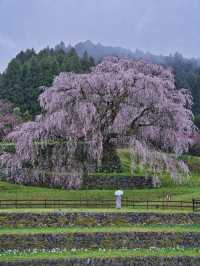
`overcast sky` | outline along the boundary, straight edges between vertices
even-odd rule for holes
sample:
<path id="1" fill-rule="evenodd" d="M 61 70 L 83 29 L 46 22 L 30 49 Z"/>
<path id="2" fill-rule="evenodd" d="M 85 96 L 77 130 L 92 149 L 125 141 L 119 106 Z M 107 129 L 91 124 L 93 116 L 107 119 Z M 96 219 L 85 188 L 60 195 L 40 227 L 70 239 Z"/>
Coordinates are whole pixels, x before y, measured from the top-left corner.
<path id="1" fill-rule="evenodd" d="M 37 50 L 49 45 L 51 47 L 63 40 L 64 42 L 74 44 L 80 41 L 89 40 L 96 42 L 100 42 L 105 45 L 122 46 L 134 50 L 137 48 L 157 54 L 168 54 L 178 51 L 187 57 L 200 57 L 200 0 L 0 0 L 0 72 L 4 69 L 11 58 L 15 56 L 17 52 L 24 49 L 33 47 Z"/>

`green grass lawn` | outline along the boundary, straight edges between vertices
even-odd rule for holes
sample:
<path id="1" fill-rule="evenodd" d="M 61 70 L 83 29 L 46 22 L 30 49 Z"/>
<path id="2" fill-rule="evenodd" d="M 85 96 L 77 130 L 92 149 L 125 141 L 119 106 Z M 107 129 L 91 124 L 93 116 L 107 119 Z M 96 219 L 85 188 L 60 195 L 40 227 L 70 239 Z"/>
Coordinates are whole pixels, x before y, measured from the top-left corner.
<path id="1" fill-rule="evenodd" d="M 59 199 L 94 199 L 98 200 L 105 199 L 114 199 L 114 190 L 69 190 L 49 188 L 42 187 L 26 186 L 13 184 L 6 182 L 0 182 L 0 199 L 25 199 L 29 200 L 33 199 L 37 200 L 42 199 L 52 199 L 50 200 Z M 124 190 L 124 197 L 136 200 L 163 200 L 165 194 L 170 192 L 172 196 L 172 200 L 181 200 L 190 201 L 194 198 L 200 198 L 200 185 L 196 185 L 199 181 L 200 177 L 196 177 L 198 180 L 195 185 L 189 184 L 180 186 L 176 185 L 166 186 L 160 188 L 150 189 L 138 189 Z"/>
<path id="2" fill-rule="evenodd" d="M 48 252 L 36 250 L 28 252 L 27 251 L 21 252 L 16 252 L 18 251 L 6 253 L 0 253 L 0 261 L 11 261 L 24 260 L 45 259 L 78 258 L 97 258 L 132 257 L 139 257 L 143 256 L 150 257 L 156 256 L 169 257 L 176 256 L 174 257 L 181 256 L 193 256 L 200 257 L 200 249 L 193 249 L 189 248 L 185 249 L 179 248 L 152 248 L 148 249 L 129 249 L 107 250 L 103 249 L 97 250 L 79 250 L 73 249 L 69 251 L 63 250 L 58 251 L 54 250 Z"/>
<path id="3" fill-rule="evenodd" d="M 100 233 L 100 232 L 104 233 L 137 232 L 174 232 L 178 233 L 189 232 L 200 232 L 200 224 L 176 225 L 167 225 L 165 224 L 161 225 L 153 224 L 151 225 L 134 225 L 126 226 L 128 225 L 122 226 L 104 226 L 88 227 L 84 227 L 70 226 L 61 228 L 55 227 L 28 228 L 0 228 L 0 235 L 3 234 L 23 234 L 21 235 L 30 234 L 53 234 L 74 233 Z"/>

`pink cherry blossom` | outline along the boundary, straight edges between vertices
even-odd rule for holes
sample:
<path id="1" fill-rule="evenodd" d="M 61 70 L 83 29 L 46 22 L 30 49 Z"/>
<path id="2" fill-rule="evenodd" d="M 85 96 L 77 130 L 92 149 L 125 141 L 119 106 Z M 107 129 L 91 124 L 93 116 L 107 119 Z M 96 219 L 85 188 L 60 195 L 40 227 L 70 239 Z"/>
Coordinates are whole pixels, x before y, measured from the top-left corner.
<path id="1" fill-rule="evenodd" d="M 16 159 L 21 165 L 20 174 L 15 171 L 10 171 L 11 179 L 23 183 L 45 182 L 54 185 L 63 185 L 67 187 L 80 185 L 83 168 L 83 164 L 76 156 L 81 142 L 85 144 L 85 166 L 88 160 L 95 161 L 100 165 L 104 149 L 104 143 L 108 143 L 113 138 L 123 137 L 131 139 L 129 147 L 142 163 L 148 162 L 151 167 L 158 169 L 160 164 L 158 158 L 162 161 L 165 168 L 171 173 L 172 177 L 176 176 L 175 169 L 179 168 L 187 170 L 185 165 L 163 155 L 159 155 L 161 151 L 169 151 L 178 154 L 188 150 L 191 135 L 194 129 L 192 111 L 191 113 L 192 98 L 188 90 L 176 90 L 172 71 L 161 66 L 140 61 L 112 57 L 104 60 L 87 74 L 61 73 L 56 77 L 51 87 L 46 89 L 39 97 L 42 113 L 36 121 L 23 124 L 7 136 L 9 140 L 16 142 L 16 154 L 2 157 L 3 161 L 12 169 L 12 164 L 16 165 Z M 62 172 L 70 173 L 63 177 L 52 175 L 50 180 L 38 173 L 45 167 L 52 172 Z M 28 160 L 32 161 L 34 166 L 30 174 L 23 170 L 23 163 Z M 49 140 L 60 141 L 66 144 L 56 144 L 49 149 Z M 47 150 L 48 158 L 42 158 L 42 149 Z M 71 173 L 75 173 L 75 177 L 80 181 L 75 182 Z M 151 150 L 152 146 L 160 150 L 156 152 Z M 35 143 L 44 142 L 43 147 Z"/>

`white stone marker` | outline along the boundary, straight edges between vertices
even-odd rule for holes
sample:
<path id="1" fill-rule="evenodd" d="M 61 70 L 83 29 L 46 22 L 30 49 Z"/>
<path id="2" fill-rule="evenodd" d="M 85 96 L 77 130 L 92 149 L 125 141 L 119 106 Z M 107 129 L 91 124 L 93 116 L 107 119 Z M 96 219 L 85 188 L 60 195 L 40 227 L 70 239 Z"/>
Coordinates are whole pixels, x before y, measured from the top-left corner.
<path id="1" fill-rule="evenodd" d="M 118 209 L 122 207 L 121 200 L 121 196 L 123 195 L 123 191 L 121 190 L 117 190 L 115 191 L 116 205 L 117 210 Z"/>

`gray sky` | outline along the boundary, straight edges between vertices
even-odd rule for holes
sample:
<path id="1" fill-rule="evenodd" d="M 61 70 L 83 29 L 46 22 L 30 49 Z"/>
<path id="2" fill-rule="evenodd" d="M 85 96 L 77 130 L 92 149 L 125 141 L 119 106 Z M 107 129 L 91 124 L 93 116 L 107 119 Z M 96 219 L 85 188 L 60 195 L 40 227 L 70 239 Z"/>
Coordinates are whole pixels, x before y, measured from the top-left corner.
<path id="1" fill-rule="evenodd" d="M 122 46 L 134 50 L 137 48 L 157 54 L 168 54 L 177 51 L 181 52 L 185 57 L 200 57 L 200 0 L 0 0 L 0 71 L 4 69 L 10 59 L 16 55 L 20 50 L 33 47 L 37 50 L 48 46 L 53 46 L 61 41 L 72 44 L 89 39 L 94 42 L 100 42 L 105 45 Z"/>

